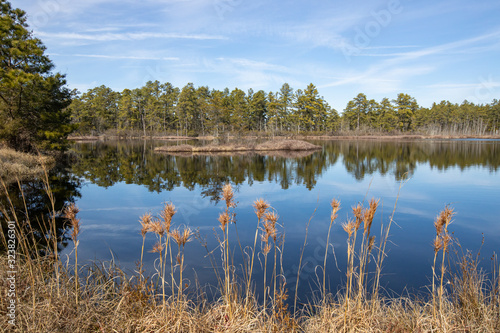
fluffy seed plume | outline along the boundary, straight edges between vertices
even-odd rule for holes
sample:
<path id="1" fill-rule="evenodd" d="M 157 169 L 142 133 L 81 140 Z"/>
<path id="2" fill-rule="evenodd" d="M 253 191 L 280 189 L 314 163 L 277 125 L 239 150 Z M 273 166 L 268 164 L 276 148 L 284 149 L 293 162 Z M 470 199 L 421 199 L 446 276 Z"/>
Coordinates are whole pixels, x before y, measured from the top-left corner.
<path id="1" fill-rule="evenodd" d="M 363 212 L 363 208 L 359 203 L 357 206 L 353 207 L 352 206 L 353 214 L 355 217 L 355 228 L 356 232 L 358 230 L 360 226 L 364 216 Z"/>
<path id="2" fill-rule="evenodd" d="M 153 249 L 149 252 L 154 253 L 162 253 L 163 249 L 163 244 L 158 241 L 153 247 Z"/>
<path id="3" fill-rule="evenodd" d="M 267 240 L 270 236 L 274 241 L 276 241 L 277 235 L 275 224 L 275 221 L 274 224 L 271 220 L 267 220 L 267 218 L 263 224 L 263 227 L 265 236 L 263 236 L 263 239 L 267 239 L 264 241 L 267 242 Z"/>
<path id="4" fill-rule="evenodd" d="M 275 212 L 269 212 L 265 214 L 265 220 L 271 222 L 274 228 L 279 217 Z"/>
<path id="5" fill-rule="evenodd" d="M 256 214 L 259 220 L 263 217 L 266 212 L 266 211 L 270 206 L 264 199 L 260 198 L 260 199 L 255 200 L 253 206 L 255 210 L 255 214 Z"/>
<path id="6" fill-rule="evenodd" d="M 267 243 L 266 244 L 263 249 L 263 254 L 266 255 L 270 252 L 271 248 L 271 244 Z"/>
<path id="7" fill-rule="evenodd" d="M 168 231 L 169 233 L 172 219 L 176 212 L 175 206 L 171 203 L 166 203 L 163 208 L 162 213 L 161 211 L 160 215 L 163 220 L 164 226 L 166 230 L 167 233 Z"/>
<path id="8" fill-rule="evenodd" d="M 184 246 L 187 242 L 191 241 L 191 237 L 192 233 L 191 229 L 187 228 L 186 227 L 183 231 L 182 236 L 182 246 Z"/>
<path id="9" fill-rule="evenodd" d="M 443 246 L 443 243 L 441 238 L 437 235 L 434 240 L 433 243 L 434 252 L 437 253 L 440 251 Z"/>
<path id="10" fill-rule="evenodd" d="M 448 227 L 451 222 L 452 222 L 452 218 L 454 214 L 455 214 L 453 209 L 448 207 L 445 207 L 444 211 L 445 227 Z"/>
<path id="11" fill-rule="evenodd" d="M 336 200 L 338 199 L 333 199 L 331 202 L 332 211 L 331 216 L 331 221 L 333 222 L 338 216 L 337 214 L 340 209 L 340 201 Z"/>
<path id="12" fill-rule="evenodd" d="M 374 245 L 375 241 L 375 236 L 371 236 L 369 240 L 368 251 L 368 252 L 372 252 L 371 251 Z"/>
<path id="13" fill-rule="evenodd" d="M 443 247 L 443 248 L 445 252 L 448 248 L 450 243 L 451 243 L 452 239 L 450 235 L 449 234 L 445 234 L 442 239 Z"/>
<path id="14" fill-rule="evenodd" d="M 370 229 L 376 212 L 378 206 L 379 200 L 374 200 L 376 199 L 372 198 L 369 203 L 369 208 L 365 210 L 364 211 L 364 230 L 365 232 Z"/>
<path id="15" fill-rule="evenodd" d="M 220 226 L 223 231 L 225 231 L 227 225 L 230 221 L 230 218 L 227 212 L 223 212 L 219 214 L 218 220 L 220 224 Z"/>
<path id="16" fill-rule="evenodd" d="M 163 236 L 164 235 L 166 231 L 163 224 L 159 221 L 154 221 L 149 224 L 149 230 L 159 235 L 159 236 Z"/>
<path id="17" fill-rule="evenodd" d="M 351 237 L 354 231 L 355 227 L 355 223 L 351 220 L 350 220 L 346 223 L 342 224 L 342 226 L 344 230 L 348 235 L 349 239 Z"/>
<path id="18" fill-rule="evenodd" d="M 77 217 L 76 216 L 79 212 L 79 210 L 75 204 L 73 203 L 72 203 L 64 209 L 64 217 L 68 219 L 72 219 Z"/>
<path id="19" fill-rule="evenodd" d="M 453 210 L 447 206 L 444 210 L 440 212 L 440 213 L 436 218 L 434 225 L 435 226 L 437 235 L 441 235 L 443 233 L 443 229 L 445 229 L 448 227 L 452 220 L 453 215 L 455 214 Z"/>
<path id="20" fill-rule="evenodd" d="M 182 236 L 179 229 L 174 229 L 170 234 L 174 241 L 180 246 L 182 242 Z"/>
<path id="21" fill-rule="evenodd" d="M 76 240 L 80 230 L 80 219 L 75 216 L 78 214 L 79 210 L 75 204 L 73 203 L 72 203 L 64 209 L 64 217 L 70 220 L 71 225 L 73 229 L 71 235 L 72 238 L 75 242 Z"/>
<path id="22" fill-rule="evenodd" d="M 184 247 L 186 243 L 191 241 L 191 237 L 192 233 L 191 229 L 185 227 L 183 231 L 179 230 L 181 229 L 176 229 L 171 232 L 171 235 L 173 239 L 178 245 L 180 247 Z"/>
<path id="23" fill-rule="evenodd" d="M 234 202 L 234 193 L 232 187 L 228 182 L 223 188 L 222 191 L 222 199 L 225 200 L 227 208 L 234 207 L 236 206 Z"/>
<path id="24" fill-rule="evenodd" d="M 152 221 L 152 217 L 150 213 L 146 213 L 140 217 L 139 222 L 140 222 L 142 227 L 141 229 L 141 233 L 143 237 L 144 237 L 149 230 L 150 230 Z"/>
<path id="25" fill-rule="evenodd" d="M 434 224 L 436 230 L 436 234 L 439 235 L 442 233 L 444 225 L 445 225 L 445 220 L 443 217 L 443 212 L 441 212 L 440 215 L 437 216 L 435 221 Z"/>

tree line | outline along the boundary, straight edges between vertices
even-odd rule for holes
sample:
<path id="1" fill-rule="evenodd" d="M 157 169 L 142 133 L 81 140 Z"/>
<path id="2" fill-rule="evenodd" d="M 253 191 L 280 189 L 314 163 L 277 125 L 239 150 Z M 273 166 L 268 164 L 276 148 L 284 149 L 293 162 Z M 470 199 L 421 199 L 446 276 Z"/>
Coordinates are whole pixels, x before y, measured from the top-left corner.
<path id="1" fill-rule="evenodd" d="M 470 135 L 491 133 L 498 134 L 500 123 L 500 103 L 496 98 L 490 104 L 476 104 L 466 101 L 458 105 L 445 100 L 428 108 L 420 107 L 415 98 L 402 92 L 393 100 L 385 98 L 378 102 L 361 93 L 349 102 L 341 114 L 327 103 L 312 83 L 305 88 L 295 90 L 285 82 L 278 92 L 255 91 L 251 89 L 244 91 L 238 88 L 219 90 L 204 86 L 196 87 L 190 82 L 181 89 L 167 82 L 149 81 L 143 87 L 117 92 L 106 86 L 99 86 L 82 93 L 67 89 L 64 75 L 53 72 L 54 65 L 45 54 L 46 48 L 40 40 L 34 37 L 27 24 L 26 13 L 20 9 L 13 8 L 8 1 L 1 0 L 0 5 L 0 141 L 16 149 L 27 151 L 62 149 L 67 147 L 67 136 L 77 129 L 82 134 L 99 134 L 113 132 L 120 135 L 139 132 L 144 136 L 152 134 L 203 135 L 219 135 L 225 133 L 265 132 L 269 134 L 365 132 L 423 132 L 431 134 L 445 133 Z"/>
<path id="2" fill-rule="evenodd" d="M 254 92 L 252 88 L 246 92 L 238 88 L 218 90 L 203 86 L 195 88 L 190 82 L 181 89 L 174 86 L 170 83 L 164 83 L 149 81 L 143 87 L 131 90 L 127 89 L 117 93 L 104 85 L 91 89 L 74 99 L 70 107 L 74 123 L 78 124 L 82 133 L 102 133 L 108 130 L 115 130 L 119 132 L 131 130 L 140 131 L 145 135 L 149 133 L 175 133 L 179 135 L 218 135 L 225 132 L 254 131 L 278 132 L 325 131 L 335 130 L 339 119 L 337 111 L 329 106 L 313 84 L 308 85 L 306 89 L 294 91 L 286 82 L 277 93 L 260 91 Z"/>
<path id="3" fill-rule="evenodd" d="M 288 83 L 284 83 L 278 92 L 255 91 L 251 88 L 246 92 L 238 88 L 219 90 L 203 86 L 195 88 L 193 83 L 188 83 L 181 89 L 167 82 L 149 81 L 142 88 L 128 89 L 117 92 L 104 85 L 90 89 L 86 92 L 75 97 L 70 107 L 73 122 L 78 125 L 81 134 L 100 134 L 111 131 L 120 134 L 132 131 L 140 132 L 145 136 L 150 134 L 205 135 L 217 135 L 227 132 L 246 132 L 255 131 L 275 134 L 286 133 L 332 133 L 349 131 L 364 132 L 423 132 L 431 134 L 449 133 L 460 134 L 476 134 L 497 133 L 500 125 L 500 102 L 495 99 L 489 104 L 476 104 L 466 101 L 461 104 L 454 104 L 448 101 L 436 102 L 429 108 L 420 107 L 415 98 L 407 94 L 401 93 L 393 100 L 385 98 L 378 102 L 361 93 L 348 103 L 341 115 L 325 101 L 314 84 L 310 84 L 304 89 L 294 90 Z"/>

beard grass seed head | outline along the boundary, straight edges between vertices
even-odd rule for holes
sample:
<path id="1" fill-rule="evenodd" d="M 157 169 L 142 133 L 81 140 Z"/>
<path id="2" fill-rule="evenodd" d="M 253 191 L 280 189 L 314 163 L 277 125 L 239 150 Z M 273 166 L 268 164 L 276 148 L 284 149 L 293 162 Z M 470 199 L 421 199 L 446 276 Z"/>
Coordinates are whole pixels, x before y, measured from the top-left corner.
<path id="1" fill-rule="evenodd" d="M 346 223 L 342 224 L 343 230 L 347 233 L 349 238 L 351 237 L 355 229 L 355 222 L 352 220 L 350 220 Z"/>
<path id="2" fill-rule="evenodd" d="M 140 217 L 139 222 L 140 222 L 142 227 L 141 229 L 141 233 L 143 237 L 145 236 L 148 231 L 150 231 L 152 221 L 152 217 L 150 213 L 146 213 Z"/>
<path id="3" fill-rule="evenodd" d="M 227 183 L 223 188 L 222 191 L 222 199 L 225 200 L 227 209 L 228 208 L 237 206 L 236 205 L 234 202 L 234 193 L 231 184 Z"/>
<path id="4" fill-rule="evenodd" d="M 149 230 L 159 235 L 159 236 L 163 236 L 166 232 L 166 231 L 162 222 L 158 221 L 151 222 L 149 225 Z"/>
<path id="5" fill-rule="evenodd" d="M 355 230 L 356 232 L 359 228 L 363 219 L 364 215 L 363 210 L 363 206 L 362 208 L 361 204 L 356 205 L 358 206 L 352 207 L 353 213 L 353 214 L 355 217 Z"/>
<path id="6" fill-rule="evenodd" d="M 443 250 L 443 251 L 447 251 L 448 248 L 452 240 L 451 236 L 450 235 L 446 233 L 442 238 Z"/>
<path id="7" fill-rule="evenodd" d="M 259 220 L 263 217 L 266 212 L 266 211 L 270 206 L 264 199 L 260 198 L 260 199 L 255 200 L 253 206 L 255 210 L 255 214 L 256 214 Z"/>
<path id="8" fill-rule="evenodd" d="M 434 225 L 435 226 L 437 235 L 441 235 L 442 234 L 444 230 L 446 230 L 449 225 L 450 223 L 451 225 L 453 215 L 455 214 L 453 209 L 448 206 L 446 206 L 444 210 L 440 212 L 440 213 L 436 218 Z"/>
<path id="9" fill-rule="evenodd" d="M 175 206 L 171 203 L 166 203 L 163 208 L 162 213 L 161 211 L 160 215 L 163 220 L 164 226 L 167 232 L 171 231 L 170 230 L 171 223 L 172 219 L 176 212 Z"/>
<path id="10" fill-rule="evenodd" d="M 274 228 L 276 224 L 279 217 L 275 212 L 269 212 L 265 214 L 265 220 L 270 222 L 273 226 Z"/>
<path id="11" fill-rule="evenodd" d="M 437 216 L 435 221 L 434 224 L 436 230 L 436 234 L 440 236 L 443 231 L 443 228 L 445 224 L 444 214 L 443 216 L 444 211 Z"/>
<path id="12" fill-rule="evenodd" d="M 333 222 L 338 216 L 337 214 L 340 209 L 340 201 L 336 199 L 333 199 L 331 202 L 332 211 L 331 216 L 331 221 Z"/>
<path id="13" fill-rule="evenodd" d="M 277 233 L 276 224 L 279 217 L 275 212 L 268 212 L 267 214 L 266 212 L 264 219 L 265 219 L 264 226 L 265 232 L 267 233 L 268 237 L 272 238 L 275 243 L 277 239 Z"/>
<path id="14" fill-rule="evenodd" d="M 79 234 L 80 228 L 80 219 L 76 218 L 75 218 L 71 220 L 71 224 L 73 228 L 73 230 L 71 234 L 71 239 L 72 237 L 73 241 L 77 241 L 76 240 Z"/>
<path id="15" fill-rule="evenodd" d="M 174 229 L 170 234 L 173 239 L 178 245 L 179 247 L 182 243 L 182 239 L 183 237 L 179 229 Z"/>
<path id="16" fill-rule="evenodd" d="M 182 246 L 185 246 L 185 244 L 191 241 L 192 232 L 191 229 L 185 227 L 182 233 Z"/>
<path id="17" fill-rule="evenodd" d="M 440 251 L 443 246 L 443 244 L 442 239 L 438 236 L 440 235 L 436 235 L 435 240 L 434 238 L 433 244 L 434 252 L 437 253 Z"/>
<path id="18" fill-rule="evenodd" d="M 363 213 L 364 231 L 370 230 L 376 211 L 378 206 L 379 200 L 374 200 L 376 199 L 372 198 L 369 203 L 369 208 L 364 210 L 363 209 Z"/>
<path id="19" fill-rule="evenodd" d="M 79 210 L 75 204 L 73 202 L 64 209 L 64 217 L 71 220 L 71 219 L 76 218 L 76 216 L 79 212 Z"/>
<path id="20" fill-rule="evenodd" d="M 229 224 L 230 220 L 229 214 L 225 211 L 225 212 L 220 213 L 218 219 L 221 228 L 224 233 L 225 230 L 227 225 Z"/>
<path id="21" fill-rule="evenodd" d="M 264 238 L 266 239 L 266 243 L 268 238 L 272 238 L 274 242 L 275 241 L 276 241 L 277 236 L 277 232 L 275 224 L 277 219 L 277 215 L 273 215 L 273 219 L 275 216 L 276 220 L 271 220 L 265 219 L 264 223 L 263 224 L 263 229 L 265 236 Z"/>
<path id="22" fill-rule="evenodd" d="M 150 252 L 153 253 L 162 253 L 164 245 L 161 242 L 157 241 Z"/>
<path id="23" fill-rule="evenodd" d="M 369 240 L 368 251 L 368 253 L 370 253 L 373 247 L 375 242 L 375 238 L 376 238 L 375 236 L 371 236 Z"/>
<path id="24" fill-rule="evenodd" d="M 263 254 L 266 255 L 270 252 L 271 248 L 271 244 L 267 243 L 265 243 L 265 245 L 262 251 L 263 251 Z"/>
<path id="25" fill-rule="evenodd" d="M 71 237 L 75 242 L 77 238 L 80 230 L 80 220 L 76 216 L 79 212 L 79 210 L 75 204 L 71 203 L 70 205 L 65 208 L 63 213 L 65 218 L 70 220 L 71 225 L 73 229 L 71 235 Z"/>
<path id="26" fill-rule="evenodd" d="M 445 227 L 447 228 L 452 221 L 452 218 L 455 213 L 453 209 L 448 206 L 446 206 L 443 212 L 445 223 Z"/>

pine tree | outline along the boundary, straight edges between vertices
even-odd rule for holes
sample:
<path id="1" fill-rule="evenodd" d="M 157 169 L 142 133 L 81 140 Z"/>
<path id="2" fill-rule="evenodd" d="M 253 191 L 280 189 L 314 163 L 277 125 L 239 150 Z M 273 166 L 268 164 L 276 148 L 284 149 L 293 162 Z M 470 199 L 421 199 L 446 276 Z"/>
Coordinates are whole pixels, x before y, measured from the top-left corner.
<path id="1" fill-rule="evenodd" d="M 394 101 L 396 105 L 396 109 L 398 118 L 398 126 L 400 130 L 405 131 L 409 131 L 413 129 L 412 124 L 413 126 L 414 117 L 419 107 L 415 99 L 407 94 L 400 93 Z"/>
<path id="2" fill-rule="evenodd" d="M 7 144 L 16 149 L 28 151 L 38 149 L 62 149 L 67 146 L 66 137 L 76 128 L 70 124 L 70 113 L 67 108 L 71 102 L 71 92 L 65 86 L 66 82 L 64 76 L 58 73 L 52 74 L 53 64 L 45 54 L 45 47 L 39 39 L 34 38 L 27 25 L 25 12 L 20 9 L 13 9 L 8 1 L 0 1 L 1 14 L 0 19 L 0 36 L 1 42 L 0 55 L 0 139 L 5 140 Z"/>
<path id="3" fill-rule="evenodd" d="M 280 132 L 284 129 L 289 130 L 290 122 L 290 114 L 292 113 L 293 99 L 294 94 L 292 89 L 288 83 L 284 83 L 281 88 L 279 92 L 279 112 L 278 116 Z"/>

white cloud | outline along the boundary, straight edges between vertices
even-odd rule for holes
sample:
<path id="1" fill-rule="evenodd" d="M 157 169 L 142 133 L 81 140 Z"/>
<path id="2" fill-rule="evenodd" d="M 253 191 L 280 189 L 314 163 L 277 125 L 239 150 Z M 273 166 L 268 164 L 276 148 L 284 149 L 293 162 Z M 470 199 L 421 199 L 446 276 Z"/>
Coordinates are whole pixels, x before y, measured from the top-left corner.
<path id="1" fill-rule="evenodd" d="M 63 39 L 75 39 L 95 41 L 127 41 L 151 39 L 184 39 L 207 40 L 220 40 L 227 39 L 226 37 L 218 35 L 194 34 L 166 33 L 156 33 L 152 32 L 138 33 L 111 33 L 95 34 L 73 33 L 56 33 L 38 32 L 37 36 L 46 38 Z"/>
<path id="2" fill-rule="evenodd" d="M 177 61 L 180 59 L 177 57 L 166 57 L 144 56 L 122 55 L 114 55 L 92 54 L 66 54 L 50 53 L 49 56 L 70 57 L 96 58 L 105 59 L 115 60 L 119 59 L 142 60 L 158 60 L 173 61 Z"/>
<path id="3" fill-rule="evenodd" d="M 432 73 L 437 69 L 436 64 L 428 59 L 429 57 L 439 55 L 452 53 L 456 51 L 461 51 L 478 43 L 500 39 L 500 31 L 495 32 L 485 34 L 476 37 L 443 44 L 436 46 L 424 48 L 418 50 L 398 53 L 394 57 L 372 64 L 365 71 L 350 73 L 345 73 L 344 77 L 329 83 L 320 86 L 321 88 L 341 86 L 351 84 L 357 84 L 369 89 L 371 85 L 375 91 L 382 92 L 398 91 L 401 83 L 407 81 L 416 76 Z M 384 88 L 377 87 L 380 82 L 393 82 L 390 86 L 386 84 Z M 421 58 L 427 59 L 425 63 L 420 63 Z"/>

